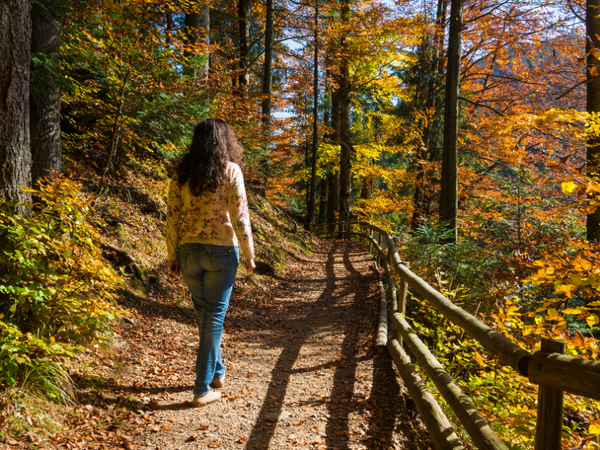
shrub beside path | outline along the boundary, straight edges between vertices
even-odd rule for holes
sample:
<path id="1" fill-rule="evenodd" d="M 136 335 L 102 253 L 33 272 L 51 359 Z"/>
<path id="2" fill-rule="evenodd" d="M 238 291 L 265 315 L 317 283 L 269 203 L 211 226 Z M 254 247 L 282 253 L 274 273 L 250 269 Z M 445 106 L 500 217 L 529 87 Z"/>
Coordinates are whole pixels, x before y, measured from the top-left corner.
<path id="1" fill-rule="evenodd" d="M 389 355 L 373 349 L 379 294 L 376 274 L 373 270 L 371 257 L 362 245 L 352 241 L 326 240 L 317 242 L 312 253 L 287 266 L 286 273 L 272 285 L 262 289 L 236 288 L 230 305 L 222 348 L 227 371 L 221 400 L 200 409 L 191 407 L 197 329 L 191 321 L 168 319 L 140 309 L 132 313 L 133 323 L 123 325 L 120 335 L 123 347 L 120 351 L 120 374 L 113 379 L 111 385 L 95 391 L 81 408 L 81 417 L 96 417 L 95 425 L 105 410 L 113 413 L 95 433 L 83 433 L 78 438 L 54 443 L 63 448 L 112 448 L 109 443 L 118 443 L 122 448 L 167 450 L 184 449 L 411 449 L 427 449 L 432 447 L 411 403 L 407 398 Z M 83 430 L 87 420 L 81 419 Z"/>

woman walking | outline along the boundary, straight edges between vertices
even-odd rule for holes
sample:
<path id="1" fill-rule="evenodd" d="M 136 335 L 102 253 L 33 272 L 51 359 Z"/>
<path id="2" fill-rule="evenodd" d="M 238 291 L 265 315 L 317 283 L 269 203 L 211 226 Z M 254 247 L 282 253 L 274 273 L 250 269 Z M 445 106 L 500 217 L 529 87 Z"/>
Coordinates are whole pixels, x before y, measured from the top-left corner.
<path id="1" fill-rule="evenodd" d="M 239 259 L 239 247 L 241 247 L 248 271 L 255 268 L 252 234 L 241 166 L 243 158 L 243 150 L 230 126 L 224 121 L 217 119 L 206 119 L 196 126 L 189 151 L 177 166 L 170 183 L 168 196 L 167 241 L 169 272 L 175 276 L 180 273 L 189 288 L 197 315 L 199 334 L 199 346 L 196 364 L 196 377 L 193 402 L 193 406 L 203 406 L 219 399 L 221 394 L 210 389 L 222 387 L 225 375 L 225 368 L 222 362 L 220 347 L 223 329 L 223 324 L 235 278 Z"/>

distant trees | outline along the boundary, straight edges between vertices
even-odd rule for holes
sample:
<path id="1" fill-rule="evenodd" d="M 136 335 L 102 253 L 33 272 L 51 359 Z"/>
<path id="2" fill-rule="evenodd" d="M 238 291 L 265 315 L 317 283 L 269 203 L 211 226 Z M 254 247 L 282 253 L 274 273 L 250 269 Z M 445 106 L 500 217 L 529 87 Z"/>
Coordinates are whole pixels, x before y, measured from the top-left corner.
<path id="1" fill-rule="evenodd" d="M 35 0 L 31 15 L 31 86 L 22 64 L 12 61 L 17 53 L 25 56 L 24 36 L 16 41 L 6 27 L 20 28 L 19 21 L 4 19 L 26 4 L 20 1 L 2 5 L 2 89 L 15 93 L 28 85 L 30 111 L 22 98 L 8 96 L 1 105 L 3 138 L 0 152 L 7 165 L 1 187 L 7 198 L 17 198 L 17 185 L 31 185 L 24 166 L 30 165 L 33 184 L 47 172 L 62 170 L 60 119 L 68 131 L 61 136 L 66 163 L 89 157 L 109 177 L 118 173 L 116 161 L 126 156 L 138 162 L 170 157 L 187 143 L 191 123 L 211 114 L 233 123 L 247 152 L 246 175 L 274 199 L 291 202 L 310 221 L 333 221 L 372 215 L 384 220 L 409 221 L 414 230 L 425 219 L 448 224 L 455 241 L 463 213 L 472 207 L 494 209 L 497 205 L 522 212 L 519 196 L 505 195 L 512 179 L 564 152 L 560 138 L 552 134 L 551 119 L 530 123 L 547 106 L 600 113 L 600 90 L 597 73 L 598 0 L 587 0 L 587 18 L 573 1 L 559 7 L 587 21 L 587 83 L 561 81 L 557 74 L 575 74 L 573 55 L 562 50 L 576 40 L 561 28 L 559 17 L 520 1 L 426 0 L 405 8 L 374 0 L 357 5 L 353 0 L 296 2 L 233 0 L 189 0 L 173 2 L 138 0 L 105 3 L 75 2 L 61 14 L 60 0 Z M 594 175 L 600 143 L 596 136 L 586 141 L 588 174 Z M 587 213 L 587 235 L 590 240 L 599 238 L 600 209 Z M 543 42 L 532 38 L 540 23 L 554 34 Z M 576 94 L 587 86 L 587 108 Z M 31 138 L 14 130 L 28 127 Z"/>

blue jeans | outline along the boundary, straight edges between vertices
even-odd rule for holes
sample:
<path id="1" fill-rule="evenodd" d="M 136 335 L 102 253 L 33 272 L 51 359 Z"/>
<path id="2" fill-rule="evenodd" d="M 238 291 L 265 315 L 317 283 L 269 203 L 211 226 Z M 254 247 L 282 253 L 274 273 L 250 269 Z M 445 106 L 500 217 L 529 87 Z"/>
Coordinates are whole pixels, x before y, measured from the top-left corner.
<path id="1" fill-rule="evenodd" d="M 178 258 L 180 265 L 181 274 L 191 293 L 194 306 L 196 311 L 199 334 L 199 345 L 196 366 L 196 380 L 194 390 L 194 395 L 203 396 L 210 392 L 210 385 L 214 379 L 222 379 L 225 374 L 225 368 L 222 362 L 220 348 L 222 337 L 224 320 L 233 286 L 239 261 L 239 247 L 232 247 L 202 244 L 184 244 L 178 247 Z"/>

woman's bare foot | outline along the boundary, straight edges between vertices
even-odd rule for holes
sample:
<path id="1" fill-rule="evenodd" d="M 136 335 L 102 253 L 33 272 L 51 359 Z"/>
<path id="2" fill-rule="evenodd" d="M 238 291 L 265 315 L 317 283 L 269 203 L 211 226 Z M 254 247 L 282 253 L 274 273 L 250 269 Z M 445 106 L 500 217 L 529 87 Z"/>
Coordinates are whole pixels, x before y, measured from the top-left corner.
<path id="1" fill-rule="evenodd" d="M 210 391 L 210 392 L 203 396 L 199 396 L 195 395 L 191 404 L 195 407 L 202 407 L 208 404 L 218 400 L 222 397 L 220 392 Z"/>

